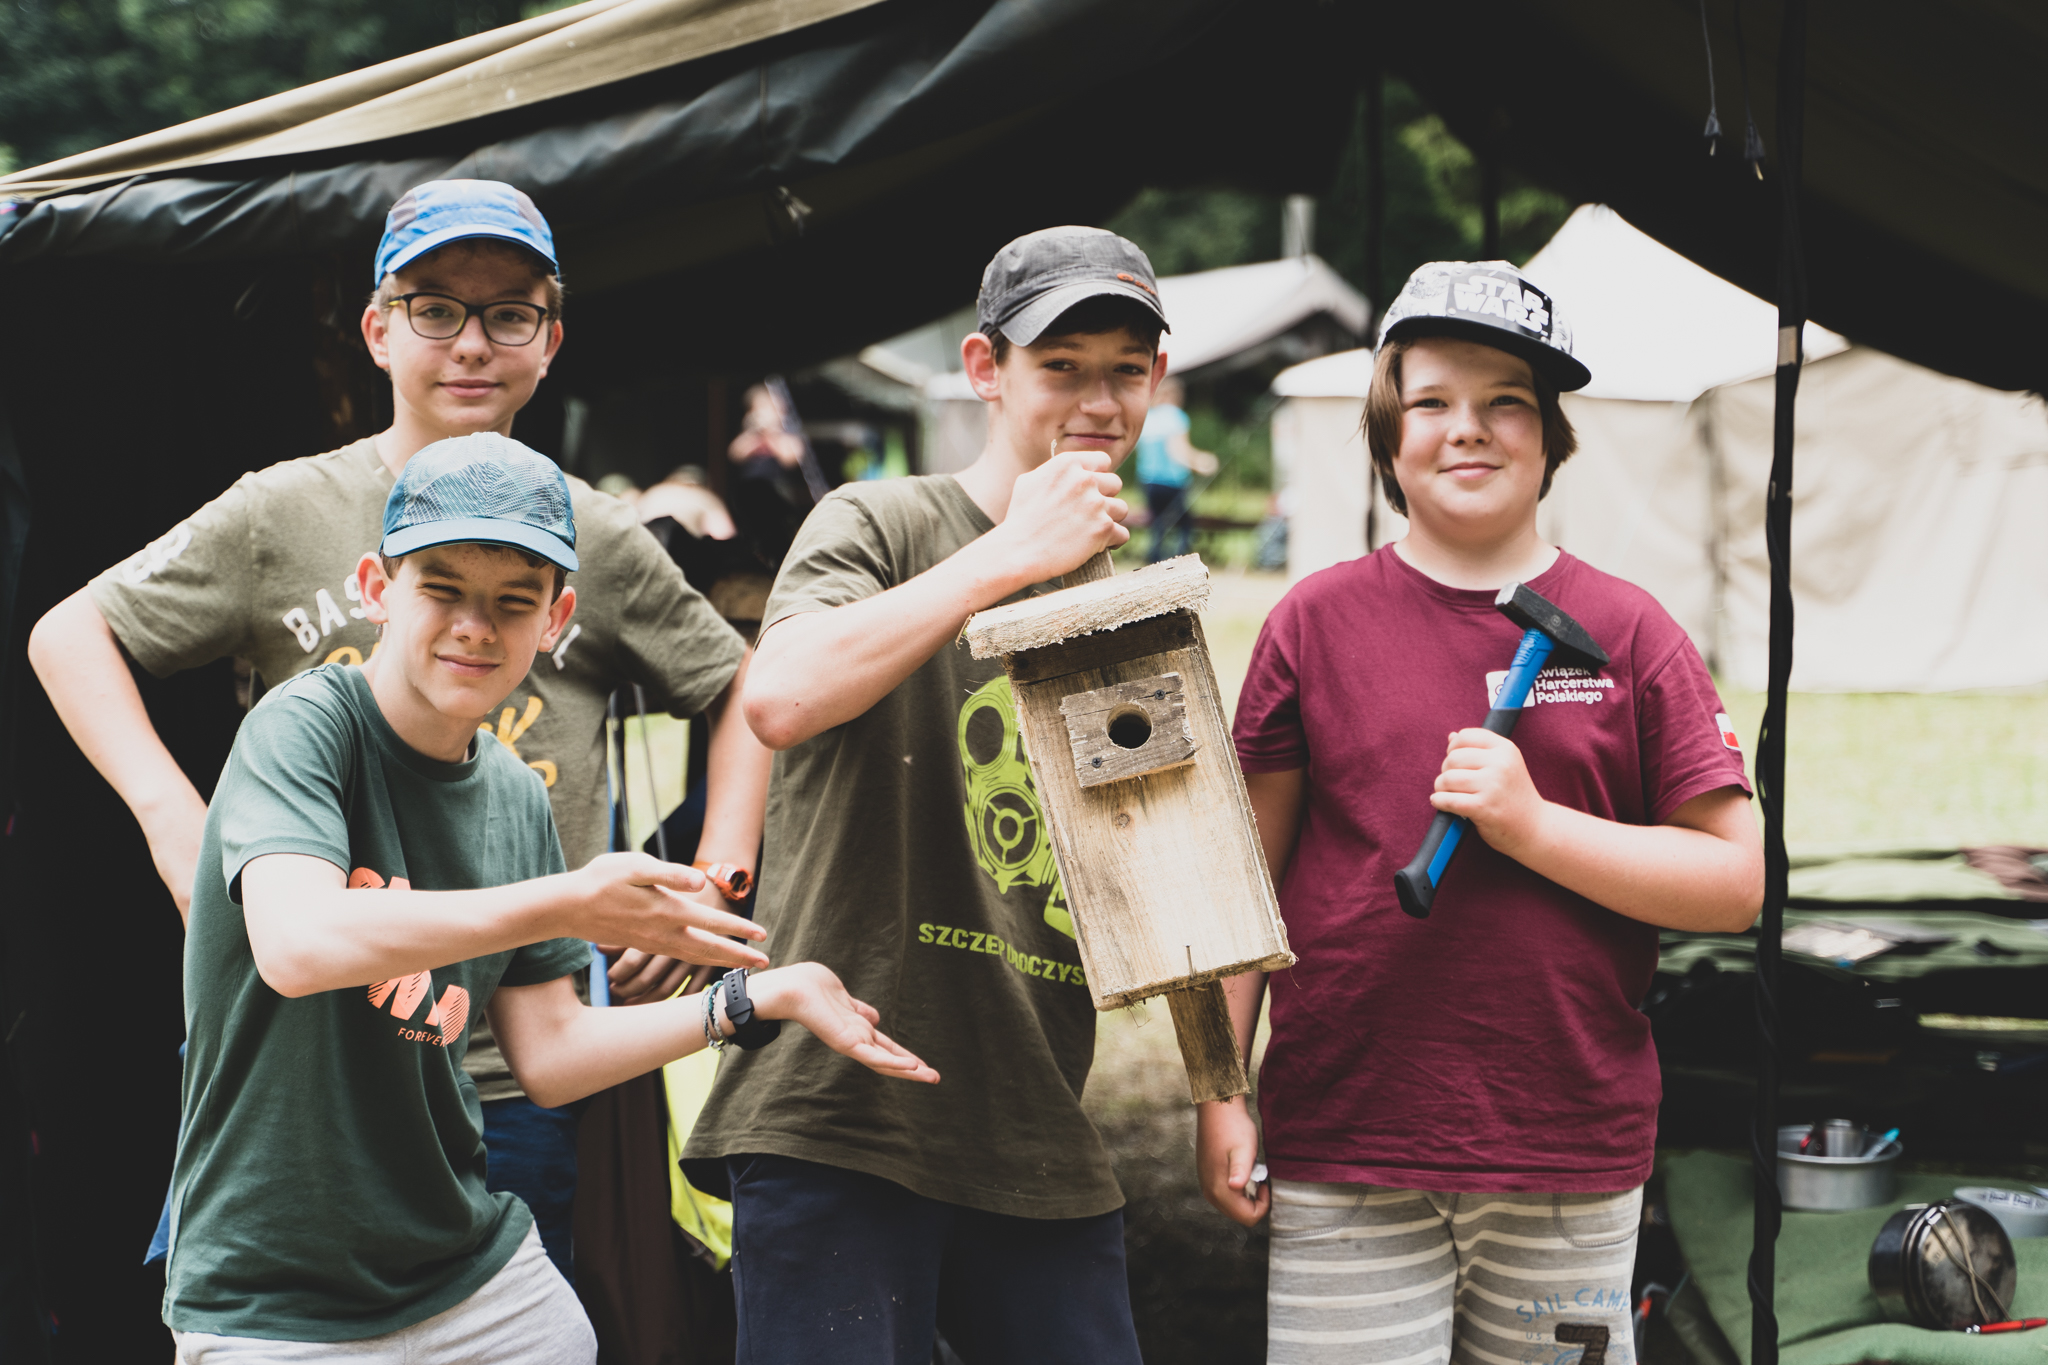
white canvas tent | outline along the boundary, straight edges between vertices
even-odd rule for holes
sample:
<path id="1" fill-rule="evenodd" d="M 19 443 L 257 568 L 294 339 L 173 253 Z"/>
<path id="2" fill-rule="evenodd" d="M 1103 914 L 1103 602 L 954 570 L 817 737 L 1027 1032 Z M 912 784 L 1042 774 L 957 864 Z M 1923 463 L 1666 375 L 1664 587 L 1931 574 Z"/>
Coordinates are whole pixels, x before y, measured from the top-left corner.
<path id="1" fill-rule="evenodd" d="M 1319 257 L 1303 256 L 1161 278 L 1158 282 L 1162 306 L 1174 329 L 1162 341 L 1173 374 L 1222 369 L 1323 318 L 1352 336 L 1363 335 L 1372 315 L 1367 299 Z M 986 414 L 960 369 L 960 342 L 977 326 L 973 309 L 964 309 L 916 330 L 866 348 L 858 359 L 873 370 L 921 389 L 928 410 L 924 466 L 930 473 L 960 469 L 980 454 L 986 439 Z"/>
<path id="2" fill-rule="evenodd" d="M 1798 690 L 1919 691 L 2036 686 L 2048 678 L 2048 495 L 2048 409 L 2037 396 L 1984 389 L 1809 328 L 1798 412 L 1793 571 L 1799 633 L 1792 683 Z M 1601 207 L 1584 206 L 1525 269 L 1557 299 L 1595 383 L 1564 400 L 1581 441 L 1538 516 L 1543 534 L 1589 562 L 1648 588 L 1684 626 L 1724 678 L 1760 690 L 1766 675 L 1768 590 L 1762 502 L 1770 460 L 1776 313 L 1767 305 L 1684 261 Z M 1275 380 L 1274 452 L 1290 504 L 1290 573 L 1298 576 L 1366 549 L 1366 455 L 1357 427 L 1371 360 L 1360 350 L 1298 365 Z M 1382 500 L 1374 517 L 1377 544 L 1398 536 L 1403 527 Z"/>

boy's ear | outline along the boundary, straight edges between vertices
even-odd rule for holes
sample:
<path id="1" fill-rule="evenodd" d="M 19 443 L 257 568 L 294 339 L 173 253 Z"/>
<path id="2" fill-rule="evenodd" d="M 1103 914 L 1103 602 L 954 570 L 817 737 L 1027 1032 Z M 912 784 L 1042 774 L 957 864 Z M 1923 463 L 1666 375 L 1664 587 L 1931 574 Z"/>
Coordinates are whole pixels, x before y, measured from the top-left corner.
<path id="1" fill-rule="evenodd" d="M 1156 395 L 1157 391 L 1167 374 L 1168 364 L 1168 354 L 1162 350 L 1157 350 L 1155 356 L 1148 398 Z"/>
<path id="2" fill-rule="evenodd" d="M 545 379 L 552 361 L 559 349 L 563 339 L 564 331 L 562 321 L 558 318 L 548 324 L 542 359 L 537 377 Z"/>
<path id="3" fill-rule="evenodd" d="M 361 322 L 361 331 L 367 349 L 374 363 L 381 369 L 389 371 L 390 367 L 388 332 L 391 309 L 380 305 L 374 300 L 365 307 Z"/>
<path id="4" fill-rule="evenodd" d="M 970 385 L 978 398 L 985 402 L 994 401 L 1000 397 L 999 368 L 995 360 L 992 341 L 984 334 L 977 332 L 966 337 L 962 343 L 963 366 Z"/>
<path id="5" fill-rule="evenodd" d="M 390 583 L 379 556 L 373 552 L 362 556 L 357 567 L 357 578 L 364 618 L 374 624 L 383 625 L 389 621 L 388 609 L 383 599 Z"/>
<path id="6" fill-rule="evenodd" d="M 548 627 L 538 645 L 540 652 L 551 652 L 573 614 L 576 603 L 576 596 L 574 587 L 565 585 L 560 594 L 550 606 Z"/>

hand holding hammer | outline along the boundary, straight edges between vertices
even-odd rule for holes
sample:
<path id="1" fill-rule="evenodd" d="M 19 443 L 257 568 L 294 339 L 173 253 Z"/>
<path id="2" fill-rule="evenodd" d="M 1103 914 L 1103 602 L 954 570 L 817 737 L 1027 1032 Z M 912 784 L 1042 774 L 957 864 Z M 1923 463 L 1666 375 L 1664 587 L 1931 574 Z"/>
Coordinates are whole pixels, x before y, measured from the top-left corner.
<path id="1" fill-rule="evenodd" d="M 1482 728 L 1505 738 L 1511 735 L 1539 673 L 1552 662 L 1596 669 L 1609 663 L 1609 656 L 1575 620 L 1526 585 L 1517 583 L 1503 588 L 1496 599 L 1496 608 L 1525 631 Z M 1403 910 L 1413 917 L 1427 918 L 1444 872 L 1472 822 L 1438 810 L 1413 861 L 1395 875 L 1396 892 Z"/>

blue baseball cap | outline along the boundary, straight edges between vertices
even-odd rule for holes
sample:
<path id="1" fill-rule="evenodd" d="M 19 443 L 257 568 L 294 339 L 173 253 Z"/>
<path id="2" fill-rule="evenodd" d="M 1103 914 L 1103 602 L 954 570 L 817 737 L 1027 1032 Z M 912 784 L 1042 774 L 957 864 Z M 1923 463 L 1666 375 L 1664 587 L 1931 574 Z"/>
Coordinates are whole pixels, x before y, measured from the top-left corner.
<path id="1" fill-rule="evenodd" d="M 559 274 L 550 227 L 529 196 L 515 187 L 499 181 L 461 179 L 429 181 L 400 196 L 387 215 L 385 231 L 376 253 L 373 287 L 422 255 L 457 241 L 479 238 L 503 240 L 526 248 L 544 260 L 551 274 Z"/>
<path id="2" fill-rule="evenodd" d="M 567 478 L 553 461 L 517 441 L 490 431 L 442 440 L 423 448 L 407 463 L 387 500 L 380 554 L 393 558 L 444 544 L 510 545 L 572 572 L 580 566 L 574 549 L 576 533 Z"/>

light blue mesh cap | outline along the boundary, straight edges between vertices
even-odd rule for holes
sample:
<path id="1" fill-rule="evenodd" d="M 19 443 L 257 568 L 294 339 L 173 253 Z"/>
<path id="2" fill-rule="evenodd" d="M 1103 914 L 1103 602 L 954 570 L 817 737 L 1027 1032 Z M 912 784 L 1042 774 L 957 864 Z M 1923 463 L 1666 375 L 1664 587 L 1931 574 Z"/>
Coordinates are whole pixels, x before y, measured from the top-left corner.
<path id="1" fill-rule="evenodd" d="M 404 193 L 388 212 L 385 231 L 374 258 L 373 285 L 431 251 L 458 241 L 491 237 L 521 246 L 545 261 L 549 273 L 559 273 L 550 227 L 529 196 L 515 187 L 498 181 L 461 179 L 429 181 Z"/>
<path id="2" fill-rule="evenodd" d="M 387 500 L 380 553 L 393 558 L 438 545 L 464 543 L 504 545 L 523 550 L 573 572 L 580 566 L 574 549 L 576 534 L 569 489 L 564 474 L 553 461 L 512 438 L 487 431 L 439 441 L 419 451 L 406 465 Z"/>

